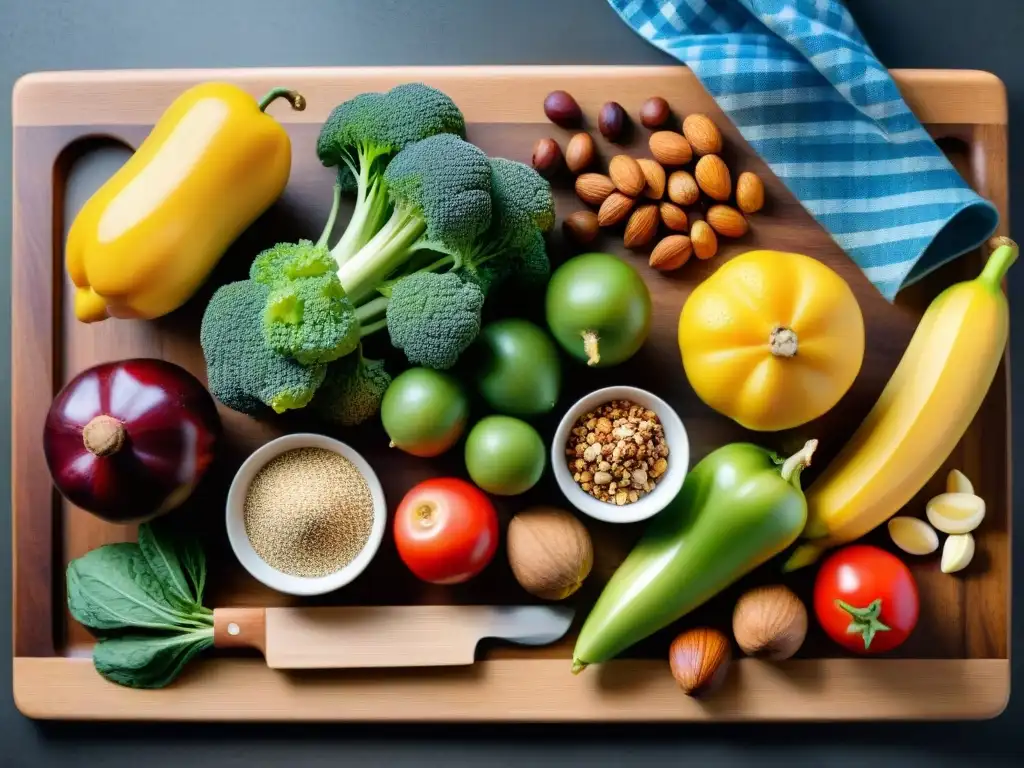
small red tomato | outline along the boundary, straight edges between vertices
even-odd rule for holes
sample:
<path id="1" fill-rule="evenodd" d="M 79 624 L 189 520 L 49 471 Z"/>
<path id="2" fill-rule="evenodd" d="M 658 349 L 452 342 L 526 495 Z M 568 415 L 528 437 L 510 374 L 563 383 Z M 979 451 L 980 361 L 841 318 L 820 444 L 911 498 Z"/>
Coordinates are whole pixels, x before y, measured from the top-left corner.
<path id="1" fill-rule="evenodd" d="M 398 507 L 394 523 L 395 542 L 401 559 L 417 577 L 425 581 L 440 584 L 454 584 L 466 581 L 480 572 L 492 560 L 497 547 L 499 534 L 497 513 L 489 498 L 475 486 L 459 478 L 436 478 L 419 483 L 407 493 Z"/>
<path id="2" fill-rule="evenodd" d="M 817 575 L 814 592 L 814 608 L 819 623 L 830 637 L 845 648 L 861 654 L 886 652 L 901 645 L 915 627 L 920 612 L 917 586 L 908 567 L 894 555 L 874 546 L 856 545 L 838 550 L 823 563 Z"/>

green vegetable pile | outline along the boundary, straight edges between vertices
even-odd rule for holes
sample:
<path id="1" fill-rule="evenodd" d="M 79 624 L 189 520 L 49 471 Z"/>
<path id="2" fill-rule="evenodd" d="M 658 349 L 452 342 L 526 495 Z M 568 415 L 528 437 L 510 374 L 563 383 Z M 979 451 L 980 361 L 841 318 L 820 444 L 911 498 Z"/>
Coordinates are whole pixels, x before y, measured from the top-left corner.
<path id="1" fill-rule="evenodd" d="M 213 612 L 202 605 L 206 574 L 205 556 L 197 542 L 178 539 L 160 524 L 142 524 L 139 529 L 137 543 L 120 543 L 104 545 L 71 562 L 66 571 L 68 606 L 73 618 L 99 635 L 93 653 L 94 666 L 103 677 L 121 685 L 137 688 L 161 688 L 173 681 L 195 655 L 214 645 Z"/>
<path id="2" fill-rule="evenodd" d="M 280 243 L 256 256 L 248 279 L 224 286 L 215 293 L 204 314 L 201 336 L 211 392 L 229 408 L 256 416 L 268 406 L 278 413 L 312 404 L 319 415 L 346 426 L 374 417 L 391 379 L 382 362 L 363 357 L 363 340 L 387 329 L 390 342 L 412 364 L 442 370 L 451 368 L 479 334 L 484 304 L 500 285 L 528 291 L 544 287 L 551 272 L 544 235 L 554 224 L 554 205 L 550 185 L 527 164 L 491 157 L 465 139 L 465 119 L 455 104 L 443 92 L 414 82 L 383 93 L 364 93 L 334 108 L 321 130 L 316 150 L 323 165 L 337 169 L 330 215 L 319 240 Z M 344 195 L 354 195 L 354 211 L 340 238 L 333 234 Z"/>

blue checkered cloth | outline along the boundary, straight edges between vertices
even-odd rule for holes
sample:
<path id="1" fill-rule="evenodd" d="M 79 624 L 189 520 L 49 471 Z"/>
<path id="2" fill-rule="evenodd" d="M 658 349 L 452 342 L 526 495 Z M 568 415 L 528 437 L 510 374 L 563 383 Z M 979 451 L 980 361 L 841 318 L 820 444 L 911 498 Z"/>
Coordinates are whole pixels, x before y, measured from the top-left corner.
<path id="1" fill-rule="evenodd" d="M 747 141 L 802 204 L 829 233 L 887 299 L 936 268 L 983 243 L 995 230 L 999 219 L 995 207 L 972 191 L 913 115 L 884 66 L 876 59 L 847 10 L 838 0 L 608 0 L 613 8 L 640 36 L 689 66 Z"/>

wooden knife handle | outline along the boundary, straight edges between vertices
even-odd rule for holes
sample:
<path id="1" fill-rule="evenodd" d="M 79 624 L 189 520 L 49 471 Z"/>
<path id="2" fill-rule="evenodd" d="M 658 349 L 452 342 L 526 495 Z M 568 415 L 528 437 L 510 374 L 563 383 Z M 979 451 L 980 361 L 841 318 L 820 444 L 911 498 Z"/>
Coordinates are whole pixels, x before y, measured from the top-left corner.
<path id="1" fill-rule="evenodd" d="M 216 608 L 214 612 L 214 646 L 218 648 L 254 648 L 265 654 L 266 642 L 266 608 Z"/>

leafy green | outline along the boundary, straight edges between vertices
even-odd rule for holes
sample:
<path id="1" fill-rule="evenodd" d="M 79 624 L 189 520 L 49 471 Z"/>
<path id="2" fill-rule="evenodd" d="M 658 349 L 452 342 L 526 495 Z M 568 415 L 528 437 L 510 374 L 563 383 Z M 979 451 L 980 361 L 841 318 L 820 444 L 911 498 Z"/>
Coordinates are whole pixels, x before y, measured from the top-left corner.
<path id="1" fill-rule="evenodd" d="M 166 524 L 156 523 L 147 523 L 140 526 L 138 532 L 138 545 L 153 573 L 164 586 L 164 590 L 170 601 L 189 613 L 207 614 L 210 610 L 202 607 L 202 590 L 194 591 L 195 578 L 187 575 L 186 559 L 190 559 L 190 566 L 195 567 L 197 563 L 191 562 L 196 556 L 195 550 L 198 545 L 191 539 L 191 543 L 184 541 L 166 529 Z M 203 572 L 201 576 L 205 582 L 205 560 L 200 549 L 198 554 Z"/>
<path id="2" fill-rule="evenodd" d="M 161 688 L 173 681 L 195 655 L 213 646 L 213 627 L 206 629 L 165 636 L 129 635 L 101 639 L 94 648 L 93 657 L 95 667 L 100 674 L 113 682 L 133 688 Z"/>
<path id="3" fill-rule="evenodd" d="M 205 556 L 198 542 L 178 538 L 161 523 L 140 525 L 137 543 L 119 543 L 102 546 L 71 562 L 66 573 L 69 609 L 74 618 L 97 633 L 99 638 L 93 652 L 94 666 L 100 674 L 118 684 L 139 688 L 160 688 L 173 681 L 191 658 L 213 644 L 213 612 L 201 605 L 206 576 Z M 135 630 L 130 635 L 118 630 Z"/>
<path id="4" fill-rule="evenodd" d="M 173 630 L 182 626 L 197 626 L 188 614 L 170 601 L 167 595 L 167 588 L 150 567 L 139 545 L 132 543 L 120 543 L 102 546 L 69 563 L 67 574 L 68 606 L 73 617 L 87 627 L 99 630 L 138 628 Z"/>
<path id="5" fill-rule="evenodd" d="M 189 578 L 195 604 L 201 606 L 203 601 L 207 569 L 204 553 L 197 539 L 188 539 L 179 546 L 179 554 Z"/>

